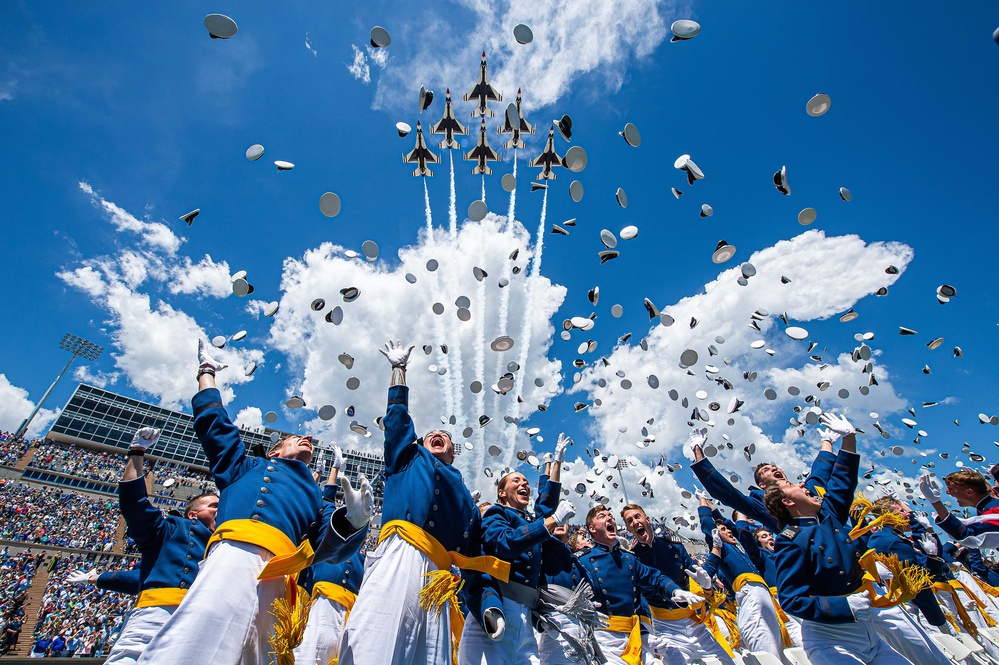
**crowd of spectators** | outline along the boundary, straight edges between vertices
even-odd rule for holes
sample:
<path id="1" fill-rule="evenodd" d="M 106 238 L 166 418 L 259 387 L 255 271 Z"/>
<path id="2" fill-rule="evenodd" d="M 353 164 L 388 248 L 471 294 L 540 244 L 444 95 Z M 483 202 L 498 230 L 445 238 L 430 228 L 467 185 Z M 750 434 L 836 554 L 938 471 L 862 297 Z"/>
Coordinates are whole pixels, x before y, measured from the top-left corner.
<path id="1" fill-rule="evenodd" d="M 5 655 L 16 646 L 24 624 L 24 614 L 23 605 L 37 570 L 44 560 L 44 553 L 35 553 L 30 550 L 12 553 L 7 547 L 0 551 L 0 655 Z"/>
<path id="2" fill-rule="evenodd" d="M 117 500 L 113 498 L 98 498 L 56 487 L 32 485 L 12 480 L 0 481 L 0 539 L 12 541 L 86 549 L 101 552 L 109 552 L 115 543 L 119 519 Z"/>
<path id="3" fill-rule="evenodd" d="M 169 488 L 157 489 L 157 493 L 164 494 L 172 498 L 187 499 L 208 492 L 217 492 L 216 485 L 209 474 L 173 462 L 159 461 L 153 469 L 153 478 L 154 486 L 162 486 L 171 479 L 174 481 Z"/>
<path id="4" fill-rule="evenodd" d="M 18 437 L 14 437 L 13 433 L 5 431 L 0 433 L 0 465 L 9 466 L 14 466 L 23 456 L 28 449 L 36 441 L 28 441 Z"/>
<path id="5" fill-rule="evenodd" d="M 52 565 L 49 580 L 41 599 L 32 640 L 32 657 L 101 657 L 109 651 L 134 600 L 133 596 L 102 590 L 91 584 L 70 584 L 65 579 L 75 571 L 96 569 L 100 572 L 125 569 L 137 564 L 137 559 L 88 554 L 66 556 L 55 560 Z"/>
<path id="6" fill-rule="evenodd" d="M 124 455 L 110 452 L 98 451 L 47 440 L 37 443 L 34 455 L 28 466 L 31 468 L 65 474 L 70 476 L 116 484 L 120 478 L 126 459 Z"/>

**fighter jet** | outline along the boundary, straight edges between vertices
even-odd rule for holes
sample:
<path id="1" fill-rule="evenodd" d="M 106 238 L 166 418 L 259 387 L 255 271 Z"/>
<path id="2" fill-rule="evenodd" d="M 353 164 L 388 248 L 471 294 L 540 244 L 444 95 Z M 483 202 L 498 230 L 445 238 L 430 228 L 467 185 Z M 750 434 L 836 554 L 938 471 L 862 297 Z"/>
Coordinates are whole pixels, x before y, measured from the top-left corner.
<path id="1" fill-rule="evenodd" d="M 418 164 L 417 169 L 411 175 L 415 176 L 433 177 L 433 173 L 427 168 L 427 164 L 436 164 L 440 163 L 439 157 L 430 151 L 427 147 L 423 138 L 421 125 L 419 121 L 417 124 L 417 136 L 415 148 L 407 154 L 403 154 L 403 159 L 404 163 L 414 163 Z"/>
<path id="2" fill-rule="evenodd" d="M 483 117 L 481 123 L 480 133 L 477 145 L 470 151 L 464 155 L 464 160 L 477 160 L 477 164 L 472 170 L 472 174 L 492 174 L 492 169 L 487 166 L 487 161 L 498 161 L 501 157 L 488 145 L 485 118 Z"/>
<path id="3" fill-rule="evenodd" d="M 478 105 L 471 113 L 471 117 L 494 117 L 494 112 L 486 107 L 489 101 L 502 102 L 502 96 L 488 83 L 487 74 L 486 55 L 483 51 L 479 78 L 473 89 L 463 96 L 464 101 L 475 101 Z"/>
<path id="4" fill-rule="evenodd" d="M 515 106 L 516 108 L 516 118 L 511 118 L 510 108 L 507 112 L 503 126 L 497 128 L 498 134 L 512 134 L 512 136 L 505 145 L 506 148 L 525 148 L 526 146 L 521 137 L 521 133 L 531 134 L 535 134 L 535 127 L 529 124 L 523 116 L 521 106 L 522 102 L 521 97 L 521 89 L 518 90 Z M 520 124 L 516 127 L 512 125 Z"/>
<path id="5" fill-rule="evenodd" d="M 457 121 L 453 113 L 449 88 L 446 93 L 444 116 L 439 122 L 432 126 L 431 131 L 434 134 L 445 134 L 445 140 L 438 144 L 439 149 L 457 149 L 460 147 L 453 135 L 467 135 L 469 130 L 458 121 Z"/>
<path id="6" fill-rule="evenodd" d="M 554 148 L 554 127 L 551 127 L 544 151 L 528 164 L 532 167 L 542 167 L 541 173 L 537 176 L 536 180 L 549 179 L 555 180 L 557 176 L 551 170 L 553 166 L 565 166 L 564 159 L 558 156 Z"/>

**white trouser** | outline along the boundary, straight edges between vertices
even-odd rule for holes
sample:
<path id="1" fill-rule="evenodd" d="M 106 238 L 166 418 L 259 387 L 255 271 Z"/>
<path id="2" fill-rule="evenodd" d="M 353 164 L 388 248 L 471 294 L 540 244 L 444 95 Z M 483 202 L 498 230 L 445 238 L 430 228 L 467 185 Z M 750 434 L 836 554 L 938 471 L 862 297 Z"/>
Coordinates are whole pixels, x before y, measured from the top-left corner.
<path id="1" fill-rule="evenodd" d="M 309 619 L 300 644 L 294 651 L 296 665 L 327 665 L 331 659 L 337 655 L 347 613 L 346 607 L 323 596 L 318 596 L 310 609 Z"/>
<path id="2" fill-rule="evenodd" d="M 608 665 L 627 665 L 622 658 L 629 639 L 629 634 L 612 632 L 604 630 L 595 630 L 594 635 L 597 643 L 602 651 Z M 642 634 L 642 661 L 644 665 L 652 665 L 656 663 L 652 650 L 649 646 L 648 635 Z"/>
<path id="3" fill-rule="evenodd" d="M 857 612 L 857 622 L 829 624 L 805 620 L 801 620 L 803 645 L 811 665 L 869 664 L 874 665 L 906 665 L 911 662 L 894 650 L 878 636 L 871 618 L 871 610 Z M 926 661 L 918 660 L 914 664 L 921 665 Z"/>
<path id="4" fill-rule="evenodd" d="M 563 636 L 551 637 L 544 631 L 537 633 L 538 649 L 541 665 L 575 665 L 575 662 L 566 656 L 565 650 L 571 648 Z M 578 623 L 571 617 L 557 612 L 553 612 L 546 615 L 549 620 L 558 626 L 561 632 L 567 634 L 573 638 L 580 639 L 582 630 Z"/>
<path id="5" fill-rule="evenodd" d="M 794 647 L 802 647 L 801 624 L 799 619 L 786 613 L 787 620 L 784 624 Z"/>
<path id="6" fill-rule="evenodd" d="M 888 608 L 871 610 L 871 618 L 876 632 L 889 646 L 910 661 L 919 665 L 926 664 L 946 665 L 949 660 L 914 617 L 899 606 Z"/>
<path id="7" fill-rule="evenodd" d="M 423 575 L 438 569 L 432 561 L 397 535 L 392 535 L 381 542 L 375 551 L 367 555 L 362 583 L 341 640 L 339 665 L 447 665 L 451 659 L 451 645 L 448 608 L 444 608 L 439 617 L 422 609 L 419 603 L 419 593 L 426 581 Z"/>
<path id="8" fill-rule="evenodd" d="M 459 665 L 540 665 L 537 643 L 532 626 L 530 610 L 526 606 L 504 598 L 502 604 L 505 622 L 505 631 L 500 641 L 493 641 L 485 632 L 478 619 L 470 614 L 466 618 L 459 647 Z"/>
<path id="9" fill-rule="evenodd" d="M 958 596 L 968 615 L 976 627 L 983 629 L 988 627 L 977 606 L 972 605 L 974 601 L 964 592 L 958 589 Z M 955 603 L 954 596 L 948 592 L 937 592 L 936 595 L 943 608 L 951 614 L 955 619 L 962 632 L 966 631 Z M 979 639 L 978 641 L 993 659 L 999 660 L 999 649 L 987 639 Z"/>
<path id="10" fill-rule="evenodd" d="M 733 661 L 711 633 L 703 624 L 696 623 L 690 618 L 669 621 L 653 619 L 654 636 L 649 640 L 654 652 L 668 665 L 685 665 L 705 655 L 713 655 L 726 665 L 733 665 Z"/>
<path id="11" fill-rule="evenodd" d="M 780 624 L 769 589 L 761 583 L 748 582 L 736 593 L 737 611 L 737 624 L 741 638 L 742 647 L 752 652 L 766 652 L 783 659 L 783 642 L 781 634 Z"/>
<path id="12" fill-rule="evenodd" d="M 955 573 L 955 577 L 961 582 L 985 604 L 984 610 L 992 619 L 999 621 L 999 611 L 995 604 L 995 599 L 988 595 L 982 588 L 975 577 L 966 570 L 962 568 Z"/>
<path id="13" fill-rule="evenodd" d="M 174 612 L 178 606 L 150 606 L 133 610 L 129 615 L 104 663 L 130 665 L 136 663 L 152 639 L 160 630 Z"/>
<path id="14" fill-rule="evenodd" d="M 199 573 L 181 604 L 146 648 L 139 661 L 144 665 L 166 665 L 202 663 L 217 665 L 269 665 L 269 638 L 274 629 L 273 600 L 284 596 L 286 588 L 283 577 L 264 580 L 256 579 L 273 554 L 259 546 L 233 541 L 217 542 L 202 563 Z"/>

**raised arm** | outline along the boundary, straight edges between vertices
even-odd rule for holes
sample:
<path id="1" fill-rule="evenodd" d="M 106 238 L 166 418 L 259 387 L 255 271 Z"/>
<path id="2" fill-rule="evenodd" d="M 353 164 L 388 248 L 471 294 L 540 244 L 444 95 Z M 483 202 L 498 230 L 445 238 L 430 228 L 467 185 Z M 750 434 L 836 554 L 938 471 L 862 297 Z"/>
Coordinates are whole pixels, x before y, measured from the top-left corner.
<path id="1" fill-rule="evenodd" d="M 823 501 L 821 512 L 834 515 L 840 523 L 847 524 L 849 520 L 849 509 L 852 504 L 858 483 L 859 463 L 860 458 L 856 451 L 856 430 L 846 418 L 829 412 L 824 412 L 819 417 L 820 422 L 826 429 L 822 437 L 832 440 L 838 437 L 841 441 L 841 449 L 836 458 Z"/>
<path id="2" fill-rule="evenodd" d="M 415 453 L 416 433 L 408 409 L 408 388 L 406 384 L 406 369 L 413 346 L 403 347 L 401 341 L 389 341 L 380 352 L 385 355 L 392 367 L 391 381 L 388 396 L 388 403 L 383 423 L 385 427 L 385 440 L 384 444 L 386 473 L 394 473 L 405 467 L 411 460 Z"/>
<path id="3" fill-rule="evenodd" d="M 771 529 L 777 529 L 776 521 L 767 512 L 762 500 L 744 494 L 734 487 L 711 463 L 704 455 L 701 448 L 706 440 L 706 433 L 696 429 L 691 432 L 690 439 L 694 453 L 695 460 L 691 467 L 693 472 L 705 489 L 711 496 L 730 508 L 736 510 L 749 516 Z"/>

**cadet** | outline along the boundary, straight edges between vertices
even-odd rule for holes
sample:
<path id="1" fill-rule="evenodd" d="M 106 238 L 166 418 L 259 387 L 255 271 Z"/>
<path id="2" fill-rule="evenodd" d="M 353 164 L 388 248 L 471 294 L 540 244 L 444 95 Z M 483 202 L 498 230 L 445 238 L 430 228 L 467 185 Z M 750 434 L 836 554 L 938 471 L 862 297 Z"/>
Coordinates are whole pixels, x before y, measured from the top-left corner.
<path id="1" fill-rule="evenodd" d="M 404 375 L 413 346 L 389 342 L 382 351 L 393 368 L 384 423 L 385 429 L 385 482 L 382 526 L 376 551 L 370 555 L 362 584 L 341 641 L 339 665 L 443 664 L 451 660 L 452 644 L 460 638 L 463 620 L 455 601 L 460 581 L 450 571 L 451 565 L 509 579 L 509 566 L 489 557 L 468 557 L 476 552 L 481 516 L 458 470 L 452 465 L 455 450 L 449 433 L 436 429 L 418 440 L 408 409 L 408 390 Z M 421 592 L 425 587 L 427 602 L 421 605 Z M 442 612 L 446 603 L 451 611 Z"/>
<path id="2" fill-rule="evenodd" d="M 143 653 L 142 663 L 270 663 L 270 638 L 274 633 L 273 603 L 285 596 L 295 575 L 312 563 L 315 547 L 320 549 L 317 560 L 338 556 L 338 548 L 347 548 L 364 537 L 363 524 L 354 524 L 343 511 L 325 510 L 320 490 L 308 466 L 313 456 L 311 437 L 291 435 L 273 444 L 265 459 L 249 457 L 235 425 L 230 421 L 215 385 L 215 372 L 227 367 L 210 358 L 199 341 L 199 391 L 192 400 L 194 425 L 221 496 L 218 511 L 218 526 L 208 542 L 208 550 L 203 566 L 184 601 Z M 362 480 L 362 491 L 357 498 L 365 504 L 348 512 L 370 514 L 372 503 L 370 487 Z"/>
<path id="3" fill-rule="evenodd" d="M 776 538 L 776 547 L 780 602 L 785 611 L 801 619 L 803 646 L 812 665 L 848 663 L 904 664 L 910 662 L 889 647 L 875 632 L 869 592 L 861 591 L 863 571 L 855 543 L 849 537 L 848 519 L 858 478 L 859 456 L 856 452 L 855 430 L 846 419 L 823 413 L 819 420 L 843 439 L 824 498 L 814 496 L 804 483 L 795 485 L 785 480 L 769 484 L 764 497 L 767 508 L 782 530 Z"/>
<path id="4" fill-rule="evenodd" d="M 766 652 L 783 659 L 783 647 L 791 647 L 791 640 L 779 617 L 779 607 L 766 582 L 744 548 L 739 544 L 729 523 L 714 514 L 707 497 L 701 494 L 698 512 L 701 528 L 711 552 L 703 568 L 712 577 L 718 575 L 726 587 L 735 594 L 737 608 L 736 617 L 742 647 L 752 652 Z"/>
<path id="5" fill-rule="evenodd" d="M 701 602 L 703 598 L 687 591 L 692 577 L 705 592 L 712 589 L 711 577 L 697 566 L 684 547 L 654 534 L 648 517 L 643 508 L 635 503 L 623 507 L 622 517 L 628 530 L 635 539 L 634 554 L 638 561 L 668 578 L 675 587 L 697 600 L 677 602 L 672 593 L 642 591 L 649 604 L 656 636 L 650 639 L 655 652 L 671 665 L 688 663 L 704 654 L 713 655 L 723 663 L 732 663 L 731 655 L 721 635 L 713 635 L 705 624 L 694 621 L 695 611 L 687 606 L 687 602 Z"/>
<path id="6" fill-rule="evenodd" d="M 596 640 L 609 663 L 635 665 L 652 661 L 650 653 L 643 659 L 643 649 L 648 649 L 638 612 L 642 601 L 642 594 L 663 604 L 682 606 L 704 602 L 704 598 L 683 589 L 669 577 L 638 560 L 635 555 L 622 549 L 618 543 L 617 528 L 613 515 L 607 507 L 599 503 L 588 511 L 585 522 L 587 530 L 594 542 L 593 547 L 579 558 L 579 562 L 585 569 L 594 591 L 594 601 L 600 603 L 601 617 L 608 625 L 595 631 Z"/>
<path id="7" fill-rule="evenodd" d="M 358 547 L 364 543 L 357 541 L 357 550 L 347 560 L 340 563 L 320 562 L 314 563 L 301 574 L 299 584 L 314 597 L 307 624 L 300 645 L 294 649 L 295 661 L 298 665 L 326 665 L 338 656 L 341 637 L 345 623 L 355 602 L 364 571 L 365 554 Z M 344 496 L 354 491 L 344 477 L 338 476 L 344 460 L 340 446 L 334 446 L 330 474 L 323 492 L 324 501 L 336 503 L 338 477 L 343 484 Z M 348 554 L 344 551 L 339 558 Z"/>
<path id="8" fill-rule="evenodd" d="M 970 536 L 999 531 L 999 499 L 991 493 L 989 485 L 981 474 L 971 469 L 964 469 L 947 475 L 944 479 L 947 489 L 947 493 L 956 499 L 959 506 L 975 508 L 978 517 L 962 521 L 950 513 L 941 501 L 940 490 L 936 480 L 928 474 L 921 477 L 919 488 L 925 498 L 936 510 L 936 523 L 955 540 L 961 540 Z M 994 547 L 999 544 L 999 537 L 991 535 L 989 543 L 977 543 L 977 547 Z"/>
<path id="9" fill-rule="evenodd" d="M 203 494 L 193 498 L 186 504 L 185 517 L 165 516 L 148 499 L 145 480 L 144 459 L 145 450 L 155 445 L 161 435 L 158 429 L 147 427 L 138 430 L 132 440 L 122 480 L 119 484 L 119 504 L 129 535 L 135 542 L 141 554 L 138 578 L 138 599 L 105 662 L 112 663 L 135 663 L 153 638 L 176 610 L 196 577 L 208 540 L 215 528 L 219 499 L 215 494 Z M 130 585 L 131 575 L 126 580 L 116 579 L 111 585 Z M 119 577 L 105 572 L 106 576 Z"/>

